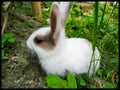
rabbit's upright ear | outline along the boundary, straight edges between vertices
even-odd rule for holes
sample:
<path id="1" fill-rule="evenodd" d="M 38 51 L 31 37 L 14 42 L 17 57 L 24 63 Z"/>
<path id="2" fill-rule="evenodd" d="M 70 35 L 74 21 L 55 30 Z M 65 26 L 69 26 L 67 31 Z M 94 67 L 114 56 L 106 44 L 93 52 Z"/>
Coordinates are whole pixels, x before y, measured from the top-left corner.
<path id="1" fill-rule="evenodd" d="M 70 10 L 70 6 L 71 2 L 61 2 L 59 8 L 60 8 L 61 18 L 61 24 L 64 28 L 65 26 L 65 24 Z"/>
<path id="2" fill-rule="evenodd" d="M 51 30 L 53 34 L 54 34 L 57 27 L 57 23 L 59 11 L 59 6 L 57 2 L 53 2 L 52 6 L 51 7 L 51 12 L 50 16 L 51 24 Z"/>
<path id="3" fill-rule="evenodd" d="M 52 39 L 54 43 L 55 45 L 59 37 L 61 30 L 61 26 L 60 22 L 61 18 L 60 19 L 59 5 L 57 2 L 53 2 L 52 6 L 51 7 L 50 19 L 51 21 L 51 33 L 50 34 Z"/>

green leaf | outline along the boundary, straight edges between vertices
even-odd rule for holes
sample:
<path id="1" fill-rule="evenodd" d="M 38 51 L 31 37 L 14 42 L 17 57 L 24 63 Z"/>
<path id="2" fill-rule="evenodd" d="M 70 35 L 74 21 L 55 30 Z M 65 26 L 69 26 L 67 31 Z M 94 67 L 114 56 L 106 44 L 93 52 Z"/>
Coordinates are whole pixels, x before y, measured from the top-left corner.
<path id="1" fill-rule="evenodd" d="M 50 88 L 67 88 L 67 81 L 66 80 L 62 80 L 61 78 L 56 75 L 51 74 L 49 75 L 45 78 L 47 83 L 47 86 Z"/>
<path id="2" fill-rule="evenodd" d="M 77 88 L 76 80 L 74 76 L 70 73 L 68 73 L 67 77 L 68 83 L 68 87 L 71 88 Z"/>
<path id="3" fill-rule="evenodd" d="M 80 81 L 80 85 L 82 86 L 86 86 L 86 81 L 85 80 L 81 78 Z"/>
<path id="4" fill-rule="evenodd" d="M 115 88 L 113 84 L 109 82 L 105 81 L 104 84 L 104 88 Z"/>
<path id="5" fill-rule="evenodd" d="M 13 43 L 14 43 L 14 38 L 10 38 L 9 37 L 8 42 Z"/>

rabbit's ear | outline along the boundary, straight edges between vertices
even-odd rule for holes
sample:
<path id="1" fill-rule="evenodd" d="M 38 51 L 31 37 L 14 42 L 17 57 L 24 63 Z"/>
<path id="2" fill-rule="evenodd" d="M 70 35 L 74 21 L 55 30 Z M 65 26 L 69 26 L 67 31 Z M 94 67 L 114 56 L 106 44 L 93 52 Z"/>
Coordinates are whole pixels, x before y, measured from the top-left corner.
<path id="1" fill-rule="evenodd" d="M 57 22 L 59 11 L 59 6 L 57 2 L 53 2 L 52 6 L 51 7 L 51 14 L 50 18 L 51 22 L 51 30 L 53 34 L 54 34 L 57 27 Z"/>
<path id="2" fill-rule="evenodd" d="M 61 2 L 59 8 L 60 8 L 61 18 L 61 23 L 64 28 L 65 26 L 65 24 L 70 10 L 70 6 L 71 2 Z"/>
<path id="3" fill-rule="evenodd" d="M 54 45 L 58 39 L 60 32 L 61 28 L 60 19 L 61 21 L 59 9 L 59 4 L 57 2 L 53 2 L 52 6 L 51 7 L 51 13 L 50 17 L 51 23 L 51 34 L 50 32 L 51 38 L 53 39 Z"/>

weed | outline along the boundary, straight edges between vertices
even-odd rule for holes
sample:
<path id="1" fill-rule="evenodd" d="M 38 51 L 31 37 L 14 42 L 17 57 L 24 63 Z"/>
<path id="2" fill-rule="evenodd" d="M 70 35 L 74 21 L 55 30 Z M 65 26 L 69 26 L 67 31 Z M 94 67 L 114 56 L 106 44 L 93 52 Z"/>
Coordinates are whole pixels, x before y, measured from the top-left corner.
<path id="1" fill-rule="evenodd" d="M 56 75 L 51 74 L 46 77 L 47 84 L 49 88 L 77 88 L 77 85 L 75 77 L 70 73 L 67 75 L 67 80 L 65 80 Z"/>
<path id="2" fill-rule="evenodd" d="M 5 49 L 6 47 L 10 47 L 14 42 L 15 41 L 14 36 L 14 34 L 12 33 L 8 33 L 10 34 L 4 34 L 2 37 L 2 59 L 6 59 L 8 58 L 4 55 L 6 54 Z"/>

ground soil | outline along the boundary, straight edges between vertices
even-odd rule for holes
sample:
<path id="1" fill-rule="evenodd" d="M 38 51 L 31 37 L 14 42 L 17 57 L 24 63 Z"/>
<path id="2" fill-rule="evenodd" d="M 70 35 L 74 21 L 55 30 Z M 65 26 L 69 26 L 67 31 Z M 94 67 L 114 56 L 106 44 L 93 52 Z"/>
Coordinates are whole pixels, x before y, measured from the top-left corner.
<path id="1" fill-rule="evenodd" d="M 44 78 L 45 77 L 45 73 L 42 70 L 39 64 L 38 63 L 38 59 L 36 55 L 31 54 L 31 52 L 27 49 L 26 45 L 26 41 L 28 37 L 29 37 L 32 32 L 39 28 L 40 28 L 40 24 L 39 26 L 35 26 L 35 29 L 34 27 L 36 20 L 34 23 L 34 19 L 32 23 L 30 23 L 34 26 L 31 28 L 29 26 L 23 27 L 23 23 L 26 21 L 23 21 L 19 20 L 19 18 L 15 19 L 15 22 L 11 20 L 12 18 L 9 14 L 9 20 L 8 18 L 7 26 L 4 33 L 12 33 L 14 34 L 15 42 L 9 47 L 5 47 L 6 51 L 6 55 L 8 59 L 6 60 L 2 60 L 2 88 L 47 88 Z M 28 23 L 29 21 L 29 20 L 27 21 Z"/>

